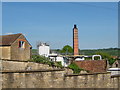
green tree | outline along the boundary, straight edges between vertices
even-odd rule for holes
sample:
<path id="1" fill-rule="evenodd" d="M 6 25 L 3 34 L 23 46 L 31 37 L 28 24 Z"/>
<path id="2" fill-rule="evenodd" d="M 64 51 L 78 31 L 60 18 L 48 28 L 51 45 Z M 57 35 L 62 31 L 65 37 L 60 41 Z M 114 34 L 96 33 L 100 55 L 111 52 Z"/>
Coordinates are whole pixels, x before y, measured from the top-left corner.
<path id="1" fill-rule="evenodd" d="M 67 45 L 63 47 L 61 51 L 61 53 L 68 54 L 68 55 L 73 53 L 73 48 L 71 46 Z"/>
<path id="2" fill-rule="evenodd" d="M 98 54 L 102 56 L 102 59 L 108 60 L 109 64 L 112 65 L 116 60 L 117 59 L 113 59 L 112 56 L 107 53 L 103 52 L 98 52 L 95 54 Z"/>
<path id="3" fill-rule="evenodd" d="M 117 60 L 115 59 L 111 58 L 108 60 L 110 65 L 111 65 Z"/>
<path id="4" fill-rule="evenodd" d="M 111 55 L 107 54 L 109 53 L 101 52 L 97 52 L 96 54 L 103 56 L 102 57 L 102 59 L 107 59 L 108 60 L 112 58 Z"/>

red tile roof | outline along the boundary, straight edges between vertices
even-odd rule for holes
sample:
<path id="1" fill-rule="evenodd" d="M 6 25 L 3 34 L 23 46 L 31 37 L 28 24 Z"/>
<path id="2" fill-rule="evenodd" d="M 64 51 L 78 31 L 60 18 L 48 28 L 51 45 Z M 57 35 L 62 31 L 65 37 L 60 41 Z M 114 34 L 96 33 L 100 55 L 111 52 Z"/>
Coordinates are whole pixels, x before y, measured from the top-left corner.
<path id="1" fill-rule="evenodd" d="M 21 35 L 23 34 L 19 33 L 17 34 L 5 35 L 0 36 L 0 45 L 4 46 L 5 45 L 10 45 Z"/>
<path id="2" fill-rule="evenodd" d="M 89 70 L 91 72 L 106 72 L 107 66 L 107 61 L 105 60 L 85 60 L 83 61 L 75 61 L 75 64 L 79 66 L 78 67 L 82 68 L 86 70 Z"/>

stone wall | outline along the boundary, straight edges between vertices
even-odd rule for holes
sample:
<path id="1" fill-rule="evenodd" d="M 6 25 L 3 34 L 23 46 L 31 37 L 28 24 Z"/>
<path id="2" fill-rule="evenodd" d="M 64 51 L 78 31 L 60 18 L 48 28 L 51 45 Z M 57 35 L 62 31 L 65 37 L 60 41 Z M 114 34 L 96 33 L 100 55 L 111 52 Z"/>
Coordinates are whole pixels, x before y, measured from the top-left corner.
<path id="1" fill-rule="evenodd" d="M 49 72 L 45 71 L 47 72 L 37 72 L 21 73 L 3 73 L 2 75 L 3 83 L 2 81 L 3 88 L 118 88 L 119 86 L 120 81 L 120 77 L 116 77 L 112 78 L 110 77 L 110 73 L 98 74 L 87 74 L 75 75 L 77 76 L 73 75 L 66 75 L 65 77 L 65 72 L 63 71 L 47 71 Z"/>
<path id="2" fill-rule="evenodd" d="M 8 70 L 6 71 L 11 70 L 32 70 L 45 69 L 53 69 L 53 68 L 46 64 L 42 64 L 33 62 L 26 62 L 22 61 L 24 62 L 20 61 L 11 61 L 7 60 L 9 61 L 2 60 L 2 69 L 3 71 Z"/>
<path id="3" fill-rule="evenodd" d="M 0 59 L 10 59 L 11 57 L 11 52 L 10 54 L 11 48 L 10 46 L 0 46 Z"/>
<path id="4" fill-rule="evenodd" d="M 31 51 L 30 47 L 31 47 L 29 44 L 29 43 L 23 35 L 19 35 L 21 36 L 13 43 L 12 42 L 11 49 L 11 59 L 14 60 L 21 60 L 26 61 L 24 60 L 29 60 L 31 55 Z M 24 41 L 25 43 L 25 44 L 24 48 L 20 48 L 19 45 L 19 41 Z"/>
<path id="5" fill-rule="evenodd" d="M 111 73 L 102 73 L 86 74 L 82 74 L 76 75 L 72 74 L 71 70 L 69 69 L 60 69 L 51 67 L 47 65 L 30 62 L 26 62 L 8 61 L 2 61 L 3 67 L 4 67 L 2 73 L 2 88 L 118 88 L 120 83 L 120 77 L 115 77 L 111 78 Z M 24 69 L 28 66 L 32 68 L 29 70 Z M 17 69 L 17 73 L 16 71 Z"/>
<path id="6" fill-rule="evenodd" d="M 115 78 L 116 77 L 112 78 L 111 79 L 110 73 L 100 73 L 96 74 L 87 74 L 75 75 L 77 76 L 73 75 L 68 75 L 66 78 L 67 83 L 66 86 L 67 87 L 69 88 L 69 86 L 72 88 L 118 88 L 119 86 L 120 78 L 119 77 Z"/>

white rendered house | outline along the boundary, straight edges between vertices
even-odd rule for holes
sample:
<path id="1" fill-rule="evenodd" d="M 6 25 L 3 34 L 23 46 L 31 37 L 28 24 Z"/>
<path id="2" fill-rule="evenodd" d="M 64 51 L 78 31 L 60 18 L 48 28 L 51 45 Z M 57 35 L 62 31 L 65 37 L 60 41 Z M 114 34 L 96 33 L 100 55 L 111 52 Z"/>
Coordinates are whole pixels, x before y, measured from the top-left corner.
<path id="1" fill-rule="evenodd" d="M 41 43 L 37 45 L 38 49 L 39 56 L 40 55 L 47 57 L 49 56 L 50 52 L 50 48 L 48 44 L 46 43 Z"/>
<path id="2" fill-rule="evenodd" d="M 57 62 L 61 62 L 62 66 L 65 67 L 66 67 L 70 64 L 68 59 L 66 57 L 60 56 L 56 54 L 50 54 L 49 57 L 51 60 L 52 61 Z"/>

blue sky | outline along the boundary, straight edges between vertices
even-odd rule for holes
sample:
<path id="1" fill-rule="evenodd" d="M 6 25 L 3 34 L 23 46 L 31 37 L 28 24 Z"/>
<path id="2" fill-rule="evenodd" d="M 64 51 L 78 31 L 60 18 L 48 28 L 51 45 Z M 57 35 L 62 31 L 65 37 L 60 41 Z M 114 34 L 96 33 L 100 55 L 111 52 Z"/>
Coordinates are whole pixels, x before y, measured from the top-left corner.
<path id="1" fill-rule="evenodd" d="M 19 2 L 15 3 L 3 2 L 2 5 L 2 32 L 3 34 L 10 33 L 23 33 L 34 48 L 36 48 L 36 42 L 38 41 L 47 42 L 51 45 L 50 46 L 52 49 L 61 48 L 65 45 L 67 45 L 67 44 L 72 46 L 73 41 L 72 40 L 72 33 L 73 25 L 76 23 L 79 31 L 79 48 L 82 49 L 88 49 L 105 48 L 118 47 L 118 9 L 117 2 L 110 2 L 112 3 L 106 2 L 56 2 L 34 2 Z"/>

